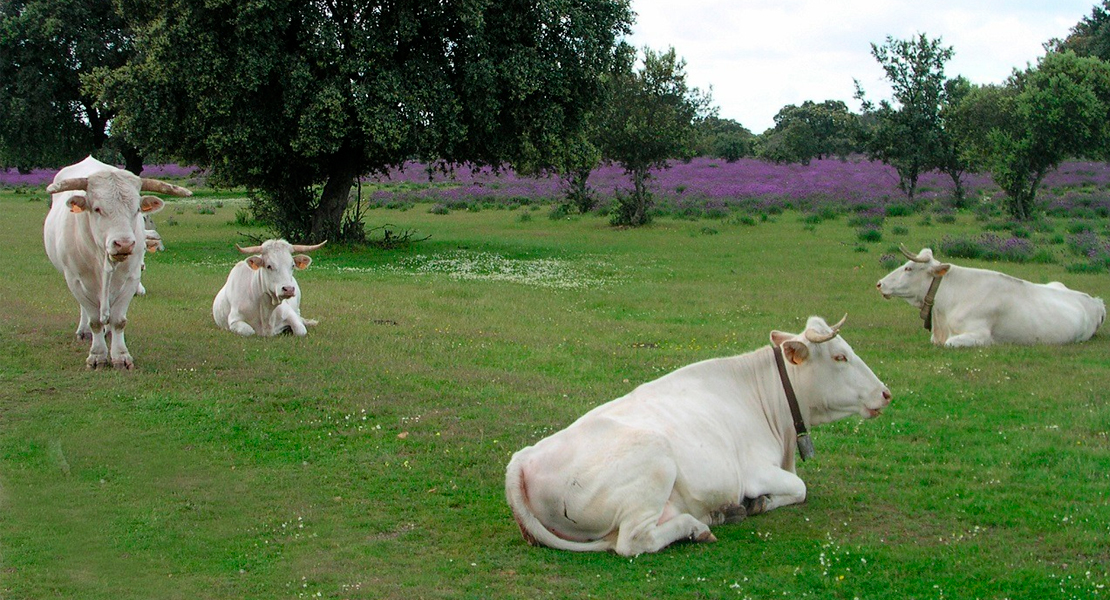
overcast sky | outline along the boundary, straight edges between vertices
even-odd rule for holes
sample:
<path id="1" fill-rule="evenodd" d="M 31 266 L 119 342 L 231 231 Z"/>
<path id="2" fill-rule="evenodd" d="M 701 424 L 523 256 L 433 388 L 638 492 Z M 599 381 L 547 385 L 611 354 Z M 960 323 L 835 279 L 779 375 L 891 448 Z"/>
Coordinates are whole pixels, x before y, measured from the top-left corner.
<path id="1" fill-rule="evenodd" d="M 887 97 L 882 69 L 870 54 L 870 43 L 882 44 L 888 35 L 904 40 L 924 32 L 931 40 L 939 37 L 956 52 L 944 71 L 949 78 L 960 74 L 977 84 L 1002 82 L 1016 67 L 1023 68 L 1044 54 L 1043 43 L 1054 37 L 1065 37 L 1071 27 L 1093 11 L 1094 0 L 696 0 L 632 0 L 632 8 L 637 14 L 630 43 L 662 51 L 673 46 L 679 56 L 685 59 L 688 84 L 703 90 L 712 88 L 713 102 L 722 118 L 734 119 L 757 135 L 773 125 L 773 116 L 786 104 L 800 105 L 803 101 L 843 100 L 854 113 L 861 107 L 853 98 L 854 78 L 859 80 L 871 99 Z"/>

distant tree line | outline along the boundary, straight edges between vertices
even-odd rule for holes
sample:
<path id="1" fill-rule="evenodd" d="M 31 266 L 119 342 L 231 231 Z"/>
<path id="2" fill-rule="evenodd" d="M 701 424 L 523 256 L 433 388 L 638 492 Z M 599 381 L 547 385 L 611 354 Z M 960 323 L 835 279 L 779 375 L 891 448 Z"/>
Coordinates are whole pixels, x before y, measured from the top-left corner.
<path id="1" fill-rule="evenodd" d="M 871 48 L 893 89 L 892 99 L 872 102 L 857 81 L 858 115 L 837 99 L 782 107 L 772 127 L 759 135 L 716 113 L 709 94 L 687 85 L 684 62 L 673 50 L 634 49 L 622 41 L 634 18 L 628 0 L 471 0 L 435 4 L 417 0 L 259 0 L 249 3 L 202 0 L 0 0 L 0 167 L 58 167 L 92 153 L 138 172 L 147 159 L 172 160 L 209 168 L 213 183 L 247 187 L 255 198 L 251 209 L 280 235 L 295 241 L 361 238 L 365 228 L 348 203 L 357 179 L 417 160 L 445 169 L 486 165 L 510 167 L 523 174 L 556 173 L 565 181 L 567 210 L 590 211 L 598 201 L 587 183 L 590 173 L 604 161 L 622 165 L 633 187 L 610 210 L 612 224 L 637 226 L 650 221 L 652 173 L 674 161 L 704 155 L 732 161 L 750 157 L 787 164 L 860 154 L 895 167 L 901 189 L 912 201 L 920 174 L 940 170 L 953 180 L 953 204 L 963 206 L 965 174 L 988 171 L 1007 196 L 1007 208 L 1016 219 L 1033 219 L 1039 183 L 1067 157 L 1109 158 L 1110 145 L 1110 0 L 1104 0 L 1063 39 L 1046 43 L 1047 56 L 998 85 L 978 85 L 943 72 L 955 50 L 923 34 L 907 40 L 889 38 Z"/>

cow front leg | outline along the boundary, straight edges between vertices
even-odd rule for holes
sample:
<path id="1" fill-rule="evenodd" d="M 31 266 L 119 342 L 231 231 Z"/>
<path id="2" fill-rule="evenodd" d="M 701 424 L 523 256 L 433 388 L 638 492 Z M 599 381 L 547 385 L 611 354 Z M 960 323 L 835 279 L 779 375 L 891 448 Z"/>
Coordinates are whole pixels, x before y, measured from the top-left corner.
<path id="1" fill-rule="evenodd" d="M 761 514 L 782 506 L 796 504 L 804 502 L 806 498 L 806 487 L 804 482 L 795 474 L 779 468 L 770 468 L 761 474 L 756 483 L 751 487 L 750 495 L 745 498 L 744 503 L 748 515 L 754 515 Z"/>
<path id="2" fill-rule="evenodd" d="M 228 329 L 233 332 L 243 336 L 250 336 L 255 335 L 256 332 L 254 328 L 244 320 L 241 312 L 233 308 L 228 316 Z"/>
<path id="3" fill-rule="evenodd" d="M 130 370 L 134 368 L 134 362 L 126 346 L 124 329 L 126 325 L 126 317 L 120 317 L 117 322 L 115 319 L 111 324 L 111 363 L 113 367 L 119 370 Z"/>
<path id="4" fill-rule="evenodd" d="M 108 346 L 106 340 L 106 333 L 105 326 L 101 320 L 98 319 L 94 320 L 90 320 L 89 327 L 90 325 L 91 344 L 89 354 L 86 360 L 86 365 L 88 369 L 96 369 L 110 364 Z"/>
<path id="5" fill-rule="evenodd" d="M 945 347 L 953 348 L 958 347 L 967 347 L 986 346 L 991 344 L 991 336 L 989 331 L 983 330 L 968 332 L 949 337 L 944 343 Z"/>
<path id="6" fill-rule="evenodd" d="M 305 336 L 307 332 L 306 324 L 304 320 L 296 310 L 290 306 L 289 302 L 281 302 L 275 309 L 271 316 L 272 330 L 275 334 L 287 330 L 298 336 Z"/>

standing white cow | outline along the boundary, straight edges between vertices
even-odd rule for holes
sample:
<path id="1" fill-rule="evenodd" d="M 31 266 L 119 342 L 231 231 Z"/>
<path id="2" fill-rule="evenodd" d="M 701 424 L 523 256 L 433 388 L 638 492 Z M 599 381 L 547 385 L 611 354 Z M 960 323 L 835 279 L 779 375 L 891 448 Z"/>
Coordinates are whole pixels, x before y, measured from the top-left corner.
<path id="1" fill-rule="evenodd" d="M 125 343 L 124 331 L 128 306 L 139 287 L 145 249 L 144 215 L 156 212 L 164 206 L 163 200 L 153 196 L 140 196 L 147 191 L 180 196 L 192 195 L 186 189 L 160 181 L 141 178 L 129 172 L 103 163 L 90 156 L 81 162 L 61 169 L 47 190 L 52 195 L 51 206 L 44 225 L 44 246 L 49 259 L 64 276 L 70 290 L 80 305 L 81 313 L 76 335 L 80 338 L 93 340 L 86 365 L 93 369 L 110 364 L 119 369 L 131 369 L 135 365 Z M 108 330 L 111 334 L 110 353 L 106 339 Z"/>
<path id="2" fill-rule="evenodd" d="M 507 468 L 506 497 L 524 537 L 529 543 L 574 551 L 613 551 L 626 556 L 657 551 L 678 540 L 715 541 L 708 527 L 806 500 L 806 485 L 795 473 L 795 442 L 806 427 L 857 415 L 870 419 L 890 403 L 890 392 L 837 333 L 843 320 L 831 329 L 821 317 L 811 317 L 802 335 L 771 331 L 771 346 L 733 357 L 709 360 L 686 366 L 590 411 L 563 430 L 515 453 Z M 788 400 L 790 384 L 796 393 L 795 411 Z"/>
<path id="3" fill-rule="evenodd" d="M 991 270 L 961 267 L 937 261 L 929 247 L 914 255 L 901 248 L 909 261 L 879 281 L 876 286 L 885 298 L 898 297 L 919 308 L 927 329 L 931 329 L 931 343 L 948 347 L 984 346 L 996 343 L 1031 344 L 1061 344 L 1084 341 L 1092 337 L 1105 319 L 1106 311 L 1103 300 L 1068 288 L 1061 283 L 1036 284 Z"/>
<path id="4" fill-rule="evenodd" d="M 307 335 L 306 326 L 317 325 L 316 321 L 303 319 L 300 314 L 300 289 L 293 275 L 293 269 L 306 269 L 313 260 L 307 255 L 292 253 L 313 251 L 323 246 L 327 241 L 314 245 L 293 245 L 284 240 L 267 240 L 259 246 L 244 248 L 238 247 L 239 251 L 252 256 L 237 263 L 232 269 L 225 284 L 215 297 L 212 308 L 213 318 L 218 326 L 244 336 L 254 335 L 273 336 L 288 331 L 299 336 Z"/>

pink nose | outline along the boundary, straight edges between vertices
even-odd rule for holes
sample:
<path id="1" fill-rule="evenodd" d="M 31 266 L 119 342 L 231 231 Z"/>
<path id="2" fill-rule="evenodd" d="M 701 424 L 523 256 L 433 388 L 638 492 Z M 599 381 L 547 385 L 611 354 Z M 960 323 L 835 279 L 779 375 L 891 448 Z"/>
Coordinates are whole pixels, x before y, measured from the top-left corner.
<path id="1" fill-rule="evenodd" d="M 112 246 L 112 254 L 129 254 L 133 251 L 135 244 L 134 240 L 114 240 Z"/>
<path id="2" fill-rule="evenodd" d="M 284 297 L 292 297 L 295 293 L 295 288 L 292 286 L 283 286 L 281 291 Z"/>
<path id="3" fill-rule="evenodd" d="M 882 392 L 882 396 L 887 405 L 888 404 L 889 404 L 892 398 L 892 394 L 891 393 L 888 389 L 884 389 Z"/>

